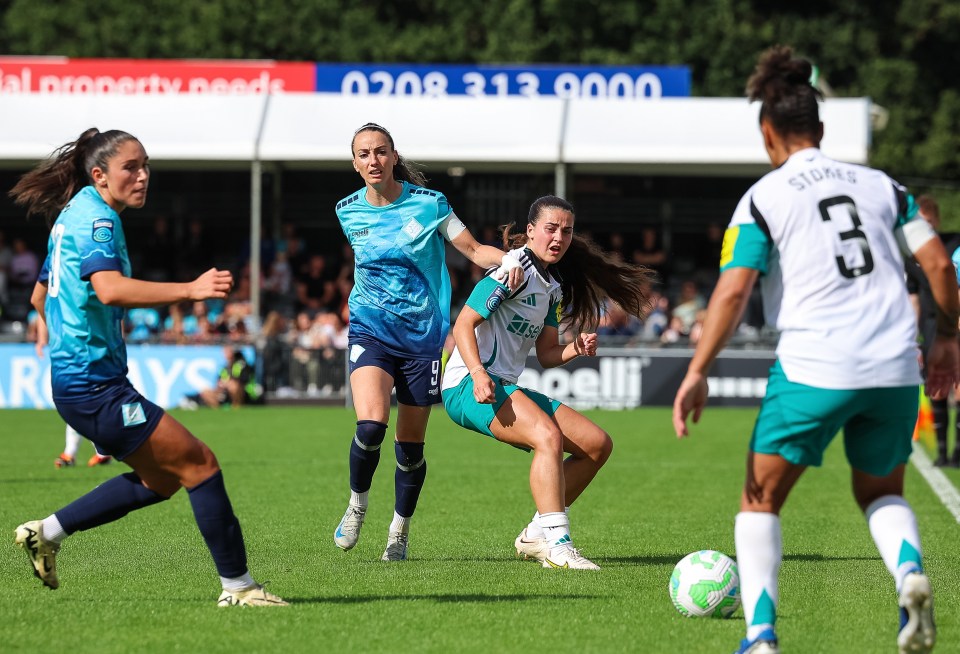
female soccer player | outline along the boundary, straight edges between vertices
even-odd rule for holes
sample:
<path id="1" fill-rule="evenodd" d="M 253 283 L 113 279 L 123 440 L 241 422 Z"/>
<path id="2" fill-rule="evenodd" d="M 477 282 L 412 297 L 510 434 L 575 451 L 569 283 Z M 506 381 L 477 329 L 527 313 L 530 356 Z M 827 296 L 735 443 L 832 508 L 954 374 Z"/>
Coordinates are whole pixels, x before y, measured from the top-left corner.
<path id="1" fill-rule="evenodd" d="M 126 208 L 140 208 L 145 204 L 150 176 L 148 157 L 141 143 L 132 135 L 116 130 L 102 132 L 93 127 L 55 152 L 53 157 L 22 177 L 9 194 L 30 213 L 56 219 L 50 234 L 47 257 L 32 295 L 32 303 L 49 327 L 53 401 L 64 420 L 94 442 L 98 450 L 126 463 L 134 470 L 107 481 L 45 519 L 26 522 L 16 529 L 14 541 L 28 553 L 37 577 L 50 589 L 59 588 L 55 558 L 63 540 L 69 535 L 119 519 L 130 512 L 170 498 L 181 486 L 186 488 L 200 530 L 213 557 L 224 588 L 217 605 L 280 606 L 286 603 L 267 591 L 250 576 L 240 524 L 234 514 L 217 460 L 209 448 L 159 407 L 140 395 L 127 380 L 126 352 L 120 328 L 124 309 L 226 297 L 232 285 L 232 274 L 212 268 L 190 283 L 156 283 L 132 279 L 125 237 L 119 214 Z"/>
<path id="2" fill-rule="evenodd" d="M 538 359 L 543 367 L 556 367 L 580 356 L 596 355 L 597 334 L 582 332 L 597 326 L 607 297 L 638 318 L 646 307 L 653 274 L 648 268 L 625 263 L 618 257 L 601 252 L 592 242 L 573 234 L 575 216 L 573 206 L 559 197 L 545 196 L 535 201 L 529 211 L 525 231 L 512 236 L 507 228 L 503 242 L 512 248 L 509 253 L 522 263 L 525 278 L 514 292 L 490 276 L 478 282 L 452 328 L 456 344 L 443 377 L 443 400 L 448 413 L 457 424 L 533 453 L 529 482 L 537 512 L 515 540 L 518 555 L 540 561 L 545 568 L 600 569 L 573 547 L 566 509 L 580 496 L 611 454 L 613 443 L 601 428 L 571 408 L 536 391 L 516 386 L 530 349 L 535 346 Z M 579 335 L 566 345 L 559 340 L 559 326 L 565 320 Z"/>
<path id="3" fill-rule="evenodd" d="M 409 527 L 426 475 L 424 439 L 431 406 L 441 401 L 439 391 L 441 350 L 449 328 L 450 283 L 444 256 L 445 240 L 476 265 L 487 268 L 499 266 L 497 274 L 517 284 L 520 278 L 519 263 L 496 248 L 478 243 L 452 210 L 443 194 L 424 188 L 425 178 L 401 157 L 388 130 L 370 122 L 356 130 L 351 145 L 354 167 L 366 185 L 336 204 L 336 213 L 355 256 L 355 285 L 349 297 L 349 360 L 351 391 L 358 423 L 350 450 L 350 498 L 348 507 L 334 534 L 335 544 L 346 551 L 356 546 L 368 503 L 368 493 L 387 429 L 392 389 L 396 388 L 398 410 L 396 433 L 395 511 L 382 560 L 406 560 Z"/>
<path id="4" fill-rule="evenodd" d="M 767 322 L 781 331 L 777 355 L 750 443 L 745 484 L 734 531 L 747 633 L 737 652 L 754 654 L 779 652 L 775 630 L 778 574 L 782 553 L 779 513 L 790 491 L 807 466 L 820 465 L 824 449 L 841 428 L 852 473 L 853 492 L 882 558 L 894 578 L 901 608 L 899 652 L 929 652 L 935 640 L 930 582 L 923 572 L 920 540 L 914 513 L 903 497 L 904 472 L 918 409 L 919 372 L 915 320 L 907 297 L 901 251 L 914 256 L 928 278 L 939 309 L 937 334 L 928 356 L 927 390 L 934 398 L 946 395 L 958 377 L 957 324 L 960 308 L 952 264 L 928 222 L 916 217 L 916 206 L 904 188 L 879 171 L 831 160 L 818 149 L 824 129 L 818 114 L 818 94 L 810 84 L 811 63 L 794 57 L 790 48 L 777 46 L 764 53 L 746 87 L 750 100 L 761 100 L 760 128 L 773 170 L 751 187 L 737 206 L 724 240 L 720 278 L 713 293 L 701 337 L 674 401 L 673 422 L 678 438 L 687 435 L 686 417 L 698 420 L 707 402 L 707 373 L 737 324 L 755 282 L 760 275 Z"/>

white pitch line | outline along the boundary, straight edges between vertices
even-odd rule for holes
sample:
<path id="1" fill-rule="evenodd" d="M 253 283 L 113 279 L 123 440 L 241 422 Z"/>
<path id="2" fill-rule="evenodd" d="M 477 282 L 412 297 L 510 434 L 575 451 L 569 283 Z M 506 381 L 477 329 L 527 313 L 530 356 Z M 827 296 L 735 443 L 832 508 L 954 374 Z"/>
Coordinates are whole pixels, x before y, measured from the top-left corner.
<path id="1" fill-rule="evenodd" d="M 913 448 L 912 462 L 947 509 L 954 517 L 960 524 L 960 491 L 955 487 L 941 470 L 934 466 L 924 448 L 918 443 L 914 441 Z"/>

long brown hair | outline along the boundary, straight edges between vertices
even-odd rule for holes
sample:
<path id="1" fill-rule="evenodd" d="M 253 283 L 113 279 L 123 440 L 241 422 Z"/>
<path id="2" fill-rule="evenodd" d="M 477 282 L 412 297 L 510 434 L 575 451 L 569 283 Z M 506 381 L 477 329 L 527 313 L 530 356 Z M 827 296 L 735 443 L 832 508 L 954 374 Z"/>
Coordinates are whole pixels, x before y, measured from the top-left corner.
<path id="1" fill-rule="evenodd" d="M 420 170 L 415 167 L 397 152 L 397 162 L 393 170 L 393 175 L 395 179 L 405 181 L 418 186 L 425 186 L 427 182 L 426 178 Z M 396 152 L 395 144 L 392 136 L 387 129 L 375 123 L 370 122 L 363 125 L 355 131 L 351 144 L 351 157 L 354 156 L 353 148 L 357 136 L 361 133 L 367 131 L 375 131 L 381 133 L 388 139 L 391 149 Z"/>
<path id="2" fill-rule="evenodd" d="M 127 141 L 137 139 L 129 133 L 118 130 L 99 131 L 96 127 L 83 132 L 77 140 L 66 144 L 54 151 L 50 157 L 22 176 L 8 194 L 16 204 L 25 207 L 28 215 L 40 215 L 50 223 L 81 188 L 92 182 L 91 172 L 94 166 L 106 170 L 108 160 L 117 153 L 119 146 Z"/>
<path id="3" fill-rule="evenodd" d="M 595 329 L 601 319 L 605 303 L 608 298 L 621 306 L 627 313 L 642 318 L 649 307 L 650 299 L 649 291 L 656 278 L 655 272 L 643 266 L 628 263 L 605 251 L 590 239 L 574 234 L 568 249 L 560 261 L 553 266 L 559 274 L 563 298 L 561 304 L 565 316 L 562 321 L 580 331 Z M 546 208 L 557 208 L 576 215 L 572 204 L 556 196 L 544 196 L 533 202 L 528 213 L 527 223 L 535 226 Z M 505 249 L 515 249 L 524 246 L 528 240 L 526 231 L 511 233 L 512 223 L 503 227 L 503 244 Z"/>
<path id="4" fill-rule="evenodd" d="M 769 49 L 762 54 L 754 71 L 747 83 L 746 92 L 750 101 L 761 100 L 760 121 L 769 120 L 778 133 L 785 135 L 792 134 L 810 137 L 815 141 L 819 140 L 820 125 L 818 99 L 822 98 L 822 94 L 810 84 L 812 64 L 805 59 L 794 57 L 791 47 L 777 45 Z"/>

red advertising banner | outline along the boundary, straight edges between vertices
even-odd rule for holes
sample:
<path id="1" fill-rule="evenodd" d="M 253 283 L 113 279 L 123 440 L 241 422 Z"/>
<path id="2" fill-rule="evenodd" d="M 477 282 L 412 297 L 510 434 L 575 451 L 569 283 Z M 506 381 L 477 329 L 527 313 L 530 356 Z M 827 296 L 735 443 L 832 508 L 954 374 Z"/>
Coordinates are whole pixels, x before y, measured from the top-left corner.
<path id="1" fill-rule="evenodd" d="M 197 60 L 77 59 L 59 57 L 0 57 L 0 94 L 34 93 L 121 94 L 204 94 L 237 95 L 291 92 L 315 92 L 315 64 L 304 62 Z"/>

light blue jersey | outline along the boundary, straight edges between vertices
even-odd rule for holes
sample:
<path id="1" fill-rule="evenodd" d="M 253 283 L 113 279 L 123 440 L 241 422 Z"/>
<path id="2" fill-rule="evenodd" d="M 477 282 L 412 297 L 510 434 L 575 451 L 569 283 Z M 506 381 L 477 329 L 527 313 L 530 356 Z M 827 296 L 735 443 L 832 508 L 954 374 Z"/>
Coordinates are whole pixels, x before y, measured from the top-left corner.
<path id="1" fill-rule="evenodd" d="M 350 316 L 349 331 L 351 341 L 359 338 L 376 341 L 388 352 L 396 356 L 433 360 L 438 358 L 449 329 L 451 291 L 449 277 L 445 262 L 445 241 L 437 229 L 452 212 L 445 195 L 403 181 L 401 194 L 394 203 L 377 208 L 366 201 L 364 188 L 337 203 L 336 212 L 342 228 L 355 254 L 355 284 L 348 300 Z"/>
<path id="2" fill-rule="evenodd" d="M 955 268 L 958 281 L 958 284 L 960 284 L 960 248 L 957 248 L 952 254 L 952 261 Z"/>
<path id="3" fill-rule="evenodd" d="M 127 372 L 127 359 L 122 333 L 123 308 L 105 306 L 98 298 L 90 281 L 91 274 L 99 271 L 116 270 L 129 277 L 131 272 L 126 242 L 119 216 L 104 201 L 91 185 L 78 192 L 61 212 L 52 229 L 48 242 L 48 254 L 40 273 L 39 282 L 48 284 L 45 311 L 50 340 L 49 345 L 54 400 L 78 400 L 106 382 L 124 382 Z"/>

